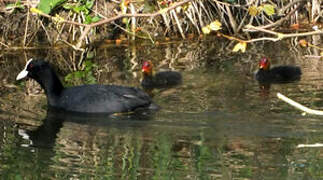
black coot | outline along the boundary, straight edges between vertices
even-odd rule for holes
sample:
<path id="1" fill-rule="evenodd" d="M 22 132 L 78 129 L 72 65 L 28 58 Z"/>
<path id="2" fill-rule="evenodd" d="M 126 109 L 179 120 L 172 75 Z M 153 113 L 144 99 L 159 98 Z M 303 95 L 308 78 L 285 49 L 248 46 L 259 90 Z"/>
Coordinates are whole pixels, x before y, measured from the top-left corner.
<path id="1" fill-rule="evenodd" d="M 288 66 L 290 65 L 283 66 L 279 66 L 271 68 L 270 67 L 270 63 L 269 59 L 265 58 L 262 58 L 259 63 L 259 69 L 255 75 L 256 80 L 257 80 L 261 83 L 285 83 L 300 80 L 301 76 L 301 71 L 300 67 L 296 66 Z"/>
<path id="2" fill-rule="evenodd" d="M 48 62 L 41 60 L 34 60 L 30 59 L 26 64 L 25 68 L 18 75 L 16 79 L 19 80 L 25 77 L 29 77 L 37 81 L 45 91 L 47 98 L 48 105 L 55 108 L 73 112 L 96 113 L 113 113 L 134 111 L 139 108 L 153 108 L 158 107 L 153 104 L 151 98 L 143 91 L 137 88 L 111 85 L 86 85 L 64 88 L 58 77 Z"/>
<path id="3" fill-rule="evenodd" d="M 154 72 L 153 65 L 151 61 L 145 61 L 143 64 L 142 68 L 143 78 L 141 84 L 144 89 L 164 88 L 167 88 L 175 86 L 181 84 L 182 80 L 182 77 L 180 73 L 175 71 L 166 71 L 155 73 Z"/>

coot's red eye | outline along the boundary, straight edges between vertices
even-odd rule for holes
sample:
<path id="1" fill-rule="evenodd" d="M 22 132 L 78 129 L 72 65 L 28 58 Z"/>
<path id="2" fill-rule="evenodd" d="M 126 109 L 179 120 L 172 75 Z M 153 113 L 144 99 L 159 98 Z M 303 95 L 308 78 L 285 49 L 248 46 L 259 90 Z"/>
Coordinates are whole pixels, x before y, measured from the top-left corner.
<path id="1" fill-rule="evenodd" d="M 33 64 L 29 64 L 29 68 L 33 68 Z"/>

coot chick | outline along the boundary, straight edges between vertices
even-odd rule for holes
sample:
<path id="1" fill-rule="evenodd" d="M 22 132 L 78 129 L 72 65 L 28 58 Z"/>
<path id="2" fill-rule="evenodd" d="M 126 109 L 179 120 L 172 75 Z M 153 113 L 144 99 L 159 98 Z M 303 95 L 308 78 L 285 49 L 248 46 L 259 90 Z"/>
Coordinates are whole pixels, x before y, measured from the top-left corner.
<path id="1" fill-rule="evenodd" d="M 151 61 L 145 61 L 142 66 L 143 80 L 142 78 L 141 84 L 144 89 L 164 88 L 168 88 L 181 84 L 182 80 L 182 77 L 180 73 L 175 71 L 165 71 L 156 73 L 154 72 L 153 65 Z"/>
<path id="2" fill-rule="evenodd" d="M 259 62 L 259 69 L 255 75 L 256 80 L 257 80 L 261 83 L 284 83 L 301 80 L 300 79 L 301 75 L 301 71 L 300 67 L 287 65 L 285 66 L 279 66 L 271 68 L 270 67 L 270 60 L 264 57 Z"/>
<path id="3" fill-rule="evenodd" d="M 26 77 L 32 78 L 38 82 L 45 91 L 47 98 L 47 102 L 49 106 L 57 109 L 61 109 L 66 111 L 88 113 L 108 113 L 108 114 L 133 111 L 139 108 L 145 108 L 156 107 L 152 102 L 151 98 L 143 91 L 137 88 L 113 85 L 84 85 L 66 88 L 64 88 L 61 82 L 51 66 L 48 62 L 41 60 L 34 60 L 30 59 L 26 64 L 24 69 L 19 73 L 16 79 L 19 80 Z"/>

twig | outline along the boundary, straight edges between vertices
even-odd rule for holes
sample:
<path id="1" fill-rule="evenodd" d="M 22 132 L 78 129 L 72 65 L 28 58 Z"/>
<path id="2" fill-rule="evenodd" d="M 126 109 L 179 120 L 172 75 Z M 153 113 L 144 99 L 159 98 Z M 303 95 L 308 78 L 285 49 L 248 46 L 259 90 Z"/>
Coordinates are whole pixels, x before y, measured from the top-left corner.
<path id="1" fill-rule="evenodd" d="M 23 46 L 26 46 L 26 41 L 28 32 L 28 28 L 29 20 L 30 16 L 29 18 L 30 14 L 29 9 L 27 10 L 27 15 L 25 29 L 24 37 L 23 42 Z M 29 2 L 28 0 L 27 2 Z M 29 4 L 28 7 L 29 8 Z"/>
<path id="2" fill-rule="evenodd" d="M 291 17 L 294 13 L 295 12 L 300 8 L 301 8 L 303 4 L 301 4 L 303 3 L 299 4 L 296 8 L 291 11 L 283 18 L 282 18 L 279 20 L 273 23 L 267 25 L 261 26 L 258 27 L 264 29 L 273 27 L 281 24 L 286 20 L 290 18 L 290 15 Z"/>
<path id="3" fill-rule="evenodd" d="M 317 143 L 313 144 L 301 144 L 297 145 L 297 148 L 313 147 L 323 147 L 323 144 L 321 143 Z"/>
<path id="4" fill-rule="evenodd" d="M 246 42 L 253 42 L 257 41 L 266 40 L 277 41 L 285 38 L 298 37 L 305 36 L 316 35 L 323 34 L 323 31 L 321 30 L 307 32 L 301 33 L 295 33 L 285 34 L 269 30 L 265 29 L 261 27 L 256 27 L 251 25 L 247 25 L 246 27 L 247 31 L 248 29 L 252 30 L 256 30 L 258 31 L 267 33 L 272 34 L 277 36 L 277 38 L 272 38 L 266 37 L 255 39 L 253 39 L 245 41 Z"/>
<path id="5" fill-rule="evenodd" d="M 0 41 L 0 43 L 1 45 L 7 47 L 5 48 L 9 48 L 9 46 L 4 43 Z"/>
<path id="6" fill-rule="evenodd" d="M 318 110 L 314 110 L 304 106 L 281 94 L 282 93 L 277 93 L 277 97 L 282 100 L 294 107 L 303 111 L 309 114 L 319 115 L 323 115 L 323 111 Z"/>
<path id="7" fill-rule="evenodd" d="M 175 10 L 171 10 L 170 12 L 172 15 L 172 16 L 175 20 L 180 33 L 183 39 L 185 39 L 185 36 L 182 28 L 181 25 L 180 21 L 179 21 L 177 16 Z"/>
<path id="8" fill-rule="evenodd" d="M 279 10 L 278 15 L 282 15 L 287 9 L 296 4 L 307 0 L 294 0 L 296 1 L 292 1 L 284 7 Z"/>
<path id="9" fill-rule="evenodd" d="M 229 6 L 225 6 L 227 12 L 228 18 L 229 16 L 229 21 L 233 30 L 234 33 L 237 33 L 237 24 L 235 20 L 236 19 L 234 19 Z"/>
<path id="10" fill-rule="evenodd" d="M 135 40 L 136 35 L 135 37 L 136 31 L 136 18 L 134 17 L 132 17 L 131 22 L 131 31 L 134 35 L 132 36 L 132 40 Z M 129 4 L 130 8 L 131 14 L 136 14 L 136 11 L 134 6 L 133 3 L 131 3 Z"/>

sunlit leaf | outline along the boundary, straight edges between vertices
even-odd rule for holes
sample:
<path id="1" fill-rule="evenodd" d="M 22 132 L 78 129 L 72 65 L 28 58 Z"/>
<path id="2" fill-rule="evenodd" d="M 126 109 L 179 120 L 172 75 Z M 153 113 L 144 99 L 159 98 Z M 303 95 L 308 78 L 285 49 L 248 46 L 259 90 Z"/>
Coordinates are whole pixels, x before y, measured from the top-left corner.
<path id="1" fill-rule="evenodd" d="M 128 22 L 128 18 L 122 18 L 122 22 L 123 24 L 127 24 Z"/>
<path id="2" fill-rule="evenodd" d="M 273 5 L 268 4 L 264 4 L 263 7 L 264 12 L 269 16 L 271 16 L 275 14 L 275 10 Z"/>
<path id="3" fill-rule="evenodd" d="M 87 9 L 91 9 L 94 4 L 94 0 L 93 1 L 87 0 L 85 5 Z"/>
<path id="4" fill-rule="evenodd" d="M 184 3 L 186 4 L 182 5 L 182 8 L 185 12 L 188 8 L 192 7 L 192 3 L 190 2 L 188 3 Z"/>
<path id="5" fill-rule="evenodd" d="M 220 23 L 217 19 L 216 21 L 214 21 L 209 25 L 211 26 L 209 26 L 211 30 L 216 31 L 220 30 L 222 25 L 221 22 Z"/>
<path id="6" fill-rule="evenodd" d="M 249 15 L 253 16 L 257 16 L 259 13 L 258 7 L 253 5 L 254 6 L 250 6 L 248 10 L 249 14 Z"/>
<path id="7" fill-rule="evenodd" d="M 302 40 L 299 40 L 299 44 L 303 47 L 307 47 L 308 46 L 308 42 L 304 39 L 300 39 Z"/>
<path id="8" fill-rule="evenodd" d="M 40 14 L 44 13 L 42 11 L 36 8 L 30 8 L 30 11 L 33 13 Z"/>
<path id="9" fill-rule="evenodd" d="M 277 35 L 278 39 L 283 39 L 285 37 L 283 33 L 278 33 Z"/>
<path id="10" fill-rule="evenodd" d="M 204 34 L 208 34 L 212 31 L 211 30 L 209 25 L 202 28 L 203 35 Z"/>
<path id="11" fill-rule="evenodd" d="M 92 19 L 92 24 L 93 22 L 97 22 L 102 18 L 100 16 L 94 16 Z"/>
<path id="12" fill-rule="evenodd" d="M 239 42 L 239 43 L 235 45 L 232 51 L 234 52 L 238 52 L 240 49 L 243 54 L 246 50 L 247 44 L 246 42 L 245 42 Z"/>
<path id="13" fill-rule="evenodd" d="M 321 51 L 320 54 L 320 56 L 323 56 L 323 51 Z"/>
<path id="14" fill-rule="evenodd" d="M 54 18 L 53 16 L 53 20 L 59 23 L 64 21 L 64 18 L 63 18 L 57 14 L 56 14 Z"/>
<path id="15" fill-rule="evenodd" d="M 40 0 L 40 1 L 37 6 L 37 8 L 43 12 L 43 13 L 48 14 L 55 8 L 65 2 L 67 0 Z"/>

